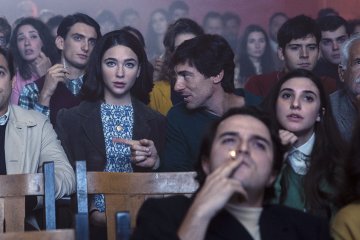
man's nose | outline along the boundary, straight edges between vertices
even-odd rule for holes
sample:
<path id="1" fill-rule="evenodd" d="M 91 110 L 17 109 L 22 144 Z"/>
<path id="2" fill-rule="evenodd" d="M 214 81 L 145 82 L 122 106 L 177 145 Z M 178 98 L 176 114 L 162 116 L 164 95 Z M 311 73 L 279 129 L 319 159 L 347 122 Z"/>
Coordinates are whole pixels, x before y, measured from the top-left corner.
<path id="1" fill-rule="evenodd" d="M 178 76 L 175 81 L 174 90 L 178 92 L 184 89 L 185 87 L 184 80 L 182 79 L 183 78 Z"/>

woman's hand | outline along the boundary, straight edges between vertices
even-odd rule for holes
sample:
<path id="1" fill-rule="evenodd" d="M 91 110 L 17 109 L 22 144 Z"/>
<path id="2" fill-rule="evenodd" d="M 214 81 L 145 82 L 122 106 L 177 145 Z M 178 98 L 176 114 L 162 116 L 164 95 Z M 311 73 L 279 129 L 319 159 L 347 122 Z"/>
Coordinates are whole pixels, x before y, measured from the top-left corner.
<path id="1" fill-rule="evenodd" d="M 154 170 L 158 168 L 160 164 L 160 159 L 153 141 L 151 140 L 146 139 L 136 140 L 130 140 L 119 138 L 113 138 L 113 142 L 119 143 L 123 143 L 129 145 L 131 150 L 131 159 L 132 161 L 136 166 L 150 168 L 154 169 Z"/>
<path id="2" fill-rule="evenodd" d="M 45 75 L 50 67 L 52 66 L 52 64 L 49 58 L 42 52 L 41 51 L 39 55 L 32 64 L 35 71 L 38 76 L 41 77 Z"/>
<path id="3" fill-rule="evenodd" d="M 281 129 L 280 131 L 279 129 L 279 134 L 281 141 L 281 143 L 285 146 L 290 146 L 294 145 L 298 138 L 297 137 L 295 134 L 289 131 Z"/>

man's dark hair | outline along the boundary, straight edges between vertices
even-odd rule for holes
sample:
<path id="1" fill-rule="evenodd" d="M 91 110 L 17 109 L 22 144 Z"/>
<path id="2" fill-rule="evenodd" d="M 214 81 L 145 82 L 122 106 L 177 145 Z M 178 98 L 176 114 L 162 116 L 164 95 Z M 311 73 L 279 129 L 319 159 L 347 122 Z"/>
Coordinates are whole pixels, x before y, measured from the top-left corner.
<path id="1" fill-rule="evenodd" d="M 234 90 L 234 70 L 235 66 L 234 61 L 234 54 L 231 48 L 225 39 L 218 35 L 204 34 L 184 42 L 176 49 L 171 60 L 171 68 L 178 64 L 182 64 L 186 63 L 194 67 L 207 78 L 218 75 L 223 69 L 224 73 L 224 76 L 221 82 L 221 85 L 225 92 L 232 93 Z"/>
<path id="2" fill-rule="evenodd" d="M 180 34 L 187 34 L 185 33 L 193 34 L 197 36 L 204 34 L 202 27 L 192 20 L 187 18 L 180 18 L 180 19 L 169 25 L 169 26 L 164 37 L 163 43 L 166 49 L 170 51 L 171 53 L 175 51 L 175 38 Z"/>
<path id="3" fill-rule="evenodd" d="M 68 32 L 70 31 L 71 27 L 77 23 L 83 23 L 90 26 L 94 28 L 97 34 L 97 39 L 101 38 L 101 33 L 99 24 L 92 18 L 89 16 L 85 14 L 81 13 L 74 13 L 76 14 L 66 16 L 62 21 L 59 26 L 57 31 L 57 35 L 62 37 L 64 40 L 66 37 Z"/>
<path id="4" fill-rule="evenodd" d="M 240 24 L 241 26 L 241 18 L 236 13 L 230 12 L 225 12 L 222 17 L 223 18 L 223 22 L 225 23 L 230 20 L 235 20 L 239 26 Z"/>
<path id="5" fill-rule="evenodd" d="M 347 34 L 349 34 L 348 22 L 343 18 L 340 16 L 326 16 L 318 19 L 317 18 L 317 23 L 321 31 L 334 31 L 338 29 L 339 27 L 344 26 Z"/>
<path id="6" fill-rule="evenodd" d="M 14 65 L 13 56 L 11 52 L 12 51 L 8 51 L 10 50 L 4 48 L 0 48 L 0 55 L 4 55 L 2 56 L 6 59 L 8 66 L 9 73 L 10 77 L 10 80 L 12 80 L 15 74 L 15 69 Z"/>
<path id="7" fill-rule="evenodd" d="M 310 35 L 315 37 L 318 46 L 321 39 L 321 32 L 315 20 L 307 16 L 303 15 L 299 15 L 286 21 L 280 28 L 278 32 L 277 37 L 278 43 L 280 48 L 284 49 L 286 45 L 287 44 L 291 41 L 297 39 L 301 39 L 306 37 Z"/>
<path id="8" fill-rule="evenodd" d="M 208 20 L 212 18 L 217 18 L 221 20 L 223 23 L 223 19 L 221 14 L 217 12 L 213 11 L 210 11 L 204 16 L 203 21 L 203 25 L 201 26 L 205 27 L 207 23 Z"/>
<path id="9" fill-rule="evenodd" d="M 209 129 L 206 133 L 203 139 L 200 149 L 200 153 L 195 168 L 198 174 L 197 179 L 201 187 L 204 183 L 206 176 L 205 172 L 203 170 L 201 162 L 205 159 L 209 159 L 212 147 L 216 134 L 218 128 L 221 123 L 228 118 L 238 115 L 246 116 L 250 116 L 255 118 L 262 122 L 267 128 L 269 132 L 272 141 L 273 149 L 273 164 L 272 169 L 276 174 L 280 173 L 282 167 L 283 159 L 284 154 L 287 148 L 282 145 L 280 139 L 277 128 L 273 121 L 269 117 L 269 115 L 255 107 L 251 106 L 250 107 L 234 108 L 229 110 L 218 120 L 211 125 Z M 264 199 L 265 203 L 270 201 L 275 195 L 274 183 L 270 186 L 267 186 L 265 189 Z"/>
<path id="10" fill-rule="evenodd" d="M 6 45 L 9 43 L 11 35 L 11 30 L 12 30 L 11 26 L 5 17 L 0 17 L 0 32 L 4 34 L 5 40 L 6 41 Z"/>
<path id="11" fill-rule="evenodd" d="M 318 19 L 326 16 L 336 16 L 340 14 L 334 9 L 332 8 L 323 8 L 319 10 L 318 13 Z"/>
<path id="12" fill-rule="evenodd" d="M 59 26 L 61 22 L 64 18 L 65 17 L 61 15 L 57 15 L 52 17 L 46 22 L 46 23 L 47 26 L 50 30 L 54 28 Z"/>

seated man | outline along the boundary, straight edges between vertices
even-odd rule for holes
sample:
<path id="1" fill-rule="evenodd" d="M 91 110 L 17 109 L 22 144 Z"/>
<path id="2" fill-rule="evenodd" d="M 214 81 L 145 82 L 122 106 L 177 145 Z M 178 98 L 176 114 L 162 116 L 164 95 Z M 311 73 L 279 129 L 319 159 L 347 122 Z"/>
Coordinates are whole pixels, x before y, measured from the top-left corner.
<path id="1" fill-rule="evenodd" d="M 51 122 L 54 126 L 58 110 L 65 108 L 70 108 L 79 104 L 81 100 L 80 93 L 83 83 L 83 78 L 88 61 L 97 39 L 101 37 L 100 27 L 97 22 L 86 14 L 77 13 L 75 14 L 66 16 L 59 25 L 55 42 L 57 47 L 61 52 L 61 63 L 57 63 L 50 68 L 45 76 L 32 83 L 26 84 L 20 95 L 19 101 L 19 105 L 26 109 L 33 109 L 42 113 L 50 117 Z"/>
<path id="2" fill-rule="evenodd" d="M 14 69 L 12 65 L 12 58 L 8 56 L 4 49 L 0 49 L 0 117 L 0 174 L 4 175 L 9 174 L 34 173 L 40 172 L 44 162 L 50 161 L 54 161 L 55 168 L 56 198 L 60 198 L 65 195 L 69 195 L 75 191 L 75 175 L 71 166 L 52 126 L 47 117 L 37 112 L 23 109 L 21 107 L 9 104 L 12 86 L 14 83 L 12 79 L 14 75 Z"/>
<path id="3" fill-rule="evenodd" d="M 337 85 L 339 89 L 343 85 L 339 77 L 338 70 L 338 64 L 340 64 L 340 50 L 343 44 L 348 38 L 348 24 L 346 20 L 339 16 L 327 16 L 318 19 L 317 22 L 319 27 L 321 31 L 321 35 L 320 48 L 321 56 L 316 65 L 313 71 L 319 76 L 327 76 L 336 79 Z"/>
<path id="4" fill-rule="evenodd" d="M 263 239 L 287 239 L 330 239 L 329 232 L 329 227 L 326 221 L 303 212 L 283 206 L 266 204 L 274 193 L 273 183 L 282 166 L 284 150 L 281 144 L 277 130 L 265 114 L 254 108 L 236 108 L 230 110 L 219 120 L 213 125 L 208 134 L 203 140 L 197 169 L 200 188 L 194 197 L 176 196 L 160 199 L 149 199 L 144 203 L 139 212 L 136 225 L 132 239 L 185 239 L 189 240 L 216 239 Z"/>
<path id="5" fill-rule="evenodd" d="M 360 35 L 354 35 L 344 43 L 341 52 L 341 63 L 339 66 L 339 74 L 341 81 L 345 84 L 342 88 L 330 95 L 330 101 L 334 117 L 341 134 L 345 140 L 350 141 L 354 128 L 354 124 L 360 111 L 360 80 L 359 76 L 360 72 Z"/>
<path id="6" fill-rule="evenodd" d="M 276 71 L 271 73 L 254 76 L 249 79 L 244 88 L 256 95 L 264 97 L 267 95 L 275 84 L 283 76 L 288 72 L 297 69 L 305 69 L 311 71 L 313 70 L 317 62 L 319 55 L 319 44 L 321 37 L 321 33 L 315 21 L 311 18 L 304 15 L 300 15 L 286 21 L 280 28 L 278 32 L 277 38 L 279 46 L 278 47 L 278 56 L 283 61 L 285 66 L 283 71 Z M 335 79 L 327 77 L 321 77 L 321 80 L 328 94 L 334 92 L 337 88 Z"/>
<path id="7" fill-rule="evenodd" d="M 174 90 L 179 93 L 184 98 L 184 102 L 171 108 L 167 115 L 167 126 L 165 149 L 161 158 L 160 171 L 193 171 L 195 160 L 198 154 L 202 136 L 209 124 L 218 119 L 226 111 L 232 107 L 240 107 L 246 104 L 257 104 L 261 100 L 255 96 L 240 89 L 234 89 L 234 55 L 231 48 L 224 38 L 218 35 L 209 35 L 205 34 L 186 41 L 177 47 L 171 61 L 176 74 L 176 79 Z"/>

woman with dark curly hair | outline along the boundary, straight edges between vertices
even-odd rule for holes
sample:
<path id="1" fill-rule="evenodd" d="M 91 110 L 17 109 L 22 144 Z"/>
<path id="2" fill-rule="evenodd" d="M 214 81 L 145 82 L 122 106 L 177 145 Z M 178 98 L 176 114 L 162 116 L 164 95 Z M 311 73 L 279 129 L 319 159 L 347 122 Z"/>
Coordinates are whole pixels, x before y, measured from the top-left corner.
<path id="1" fill-rule="evenodd" d="M 245 30 L 240 46 L 239 63 L 240 73 L 238 79 L 239 79 L 237 84 L 241 87 L 244 86 L 248 78 L 254 75 L 258 75 L 270 72 L 274 70 L 274 66 L 268 37 L 264 29 L 257 25 L 249 25 Z"/>
<path id="2" fill-rule="evenodd" d="M 60 59 L 60 56 L 56 47 L 54 39 L 46 25 L 41 21 L 37 19 L 29 17 L 21 20 L 16 26 L 13 32 L 10 42 L 10 48 L 13 54 L 16 67 L 15 84 L 10 101 L 14 104 L 18 104 L 19 95 L 26 84 L 31 83 L 45 75 L 48 69 Z"/>

